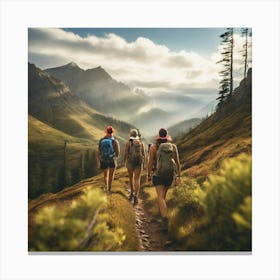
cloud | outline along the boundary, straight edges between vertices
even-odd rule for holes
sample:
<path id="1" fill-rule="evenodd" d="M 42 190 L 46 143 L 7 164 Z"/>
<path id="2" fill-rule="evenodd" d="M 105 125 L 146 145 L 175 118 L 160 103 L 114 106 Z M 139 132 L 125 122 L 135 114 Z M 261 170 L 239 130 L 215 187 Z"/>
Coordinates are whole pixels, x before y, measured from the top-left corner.
<path id="1" fill-rule="evenodd" d="M 203 57 L 197 53 L 185 51 L 176 52 L 172 51 L 166 46 L 157 44 L 148 38 L 140 37 L 132 42 L 127 42 L 124 38 L 112 33 L 107 34 L 103 37 L 92 36 L 82 37 L 71 32 L 56 28 L 31 28 L 29 31 L 29 60 L 41 68 L 46 68 L 58 66 L 73 61 L 79 65 L 83 69 L 93 68 L 100 65 L 117 80 L 121 81 L 129 85 L 132 89 L 136 88 L 140 88 L 150 93 L 163 91 L 164 92 L 179 90 L 187 88 L 217 89 L 219 80 L 218 71 L 221 66 L 216 64 L 219 57 L 219 50 L 207 58 Z"/>

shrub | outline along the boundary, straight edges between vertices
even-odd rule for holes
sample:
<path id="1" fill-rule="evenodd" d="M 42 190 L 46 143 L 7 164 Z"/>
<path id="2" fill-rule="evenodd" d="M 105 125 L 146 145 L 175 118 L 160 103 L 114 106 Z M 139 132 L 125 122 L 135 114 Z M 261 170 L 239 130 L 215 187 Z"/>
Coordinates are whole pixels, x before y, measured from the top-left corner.
<path id="1" fill-rule="evenodd" d="M 193 231 L 195 227 L 194 225 L 197 220 L 203 215 L 203 209 L 200 203 L 200 201 L 205 194 L 198 183 L 194 179 L 188 184 L 183 184 L 177 187 L 173 190 L 172 197 L 170 201 L 169 222 L 169 234 L 178 241 L 181 241 Z"/>
<path id="2" fill-rule="evenodd" d="M 217 175 L 210 175 L 201 187 L 194 179 L 190 185 L 183 185 L 174 190 L 172 206 L 170 212 L 170 219 L 169 228 L 172 236 L 181 243 L 182 250 L 225 251 L 250 251 L 252 247 L 251 242 L 252 200 L 252 161 L 251 156 L 243 154 L 235 158 L 228 159 L 223 162 L 222 167 Z"/>
<path id="3" fill-rule="evenodd" d="M 98 190 L 92 189 L 88 189 L 80 198 L 74 201 L 69 205 L 53 205 L 42 208 L 35 214 L 34 221 L 34 230 L 32 239 L 30 242 L 30 251 L 102 251 L 117 250 L 122 244 L 125 239 L 125 236 L 122 229 L 118 227 L 110 228 L 107 223 L 108 219 L 108 215 L 103 210 L 106 204 L 106 197 Z"/>
<path id="4" fill-rule="evenodd" d="M 244 250 L 246 251 L 251 250 L 251 222 L 252 210 L 251 206 L 252 192 L 252 161 L 251 156 L 243 154 L 239 156 L 225 161 L 223 167 L 217 175 L 210 175 L 209 180 L 204 183 L 206 194 L 201 203 L 204 207 L 209 223 L 209 230 L 211 234 L 208 239 L 209 245 L 209 249 L 214 250 Z"/>

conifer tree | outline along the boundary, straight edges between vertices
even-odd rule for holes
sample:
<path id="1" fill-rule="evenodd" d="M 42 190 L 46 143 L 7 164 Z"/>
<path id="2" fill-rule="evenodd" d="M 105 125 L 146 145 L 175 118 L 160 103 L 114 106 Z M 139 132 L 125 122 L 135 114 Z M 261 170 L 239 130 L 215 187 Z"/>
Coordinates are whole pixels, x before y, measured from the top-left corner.
<path id="1" fill-rule="evenodd" d="M 222 79 L 219 84 L 220 84 L 219 98 L 218 96 L 217 100 L 219 100 L 218 106 L 222 103 L 232 94 L 233 90 L 233 49 L 234 45 L 233 34 L 233 28 L 227 28 L 226 32 L 220 35 L 222 48 L 221 56 L 222 54 L 222 59 L 216 63 L 222 63 L 224 69 L 219 72 L 219 73 Z"/>
<path id="2" fill-rule="evenodd" d="M 244 59 L 244 78 L 246 77 L 248 65 L 248 50 L 250 46 L 249 39 L 249 37 L 253 34 L 249 33 L 249 28 L 242 28 L 241 31 L 241 36 L 244 37 L 245 37 L 245 41 L 243 45 L 243 49 L 241 51 L 242 55 Z"/>

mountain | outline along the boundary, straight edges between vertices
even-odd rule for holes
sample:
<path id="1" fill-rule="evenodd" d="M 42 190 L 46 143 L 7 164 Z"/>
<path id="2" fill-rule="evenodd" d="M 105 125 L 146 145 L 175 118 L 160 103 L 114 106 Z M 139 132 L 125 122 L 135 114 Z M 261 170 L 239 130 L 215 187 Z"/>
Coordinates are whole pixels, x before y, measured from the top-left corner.
<path id="1" fill-rule="evenodd" d="M 170 135 L 174 138 L 180 135 L 180 134 L 184 134 L 189 131 L 189 130 L 193 128 L 201 122 L 201 119 L 199 118 L 194 118 L 186 120 L 185 120 L 178 123 L 168 128 L 168 131 Z"/>
<path id="2" fill-rule="evenodd" d="M 45 69 L 46 72 L 67 84 L 72 92 L 96 109 L 104 114 L 124 120 L 129 121 L 131 115 L 135 114 L 141 106 L 144 106 L 148 101 L 148 96 L 144 96 L 143 93 L 132 92 L 128 86 L 121 82 L 119 82 L 114 79 L 100 66 L 96 68 L 84 70 L 80 68 L 73 62 L 66 65 L 54 68 Z"/>
<path id="3" fill-rule="evenodd" d="M 95 110 L 70 91 L 69 87 L 59 80 L 38 68 L 32 64 L 28 64 L 28 157 L 29 197 L 35 197 L 43 193 L 50 192 L 56 192 L 68 185 L 71 185 L 86 177 L 90 177 L 98 172 L 96 164 L 96 152 L 99 139 L 104 136 L 104 131 L 107 125 L 111 125 L 117 130 L 117 137 L 122 147 L 126 141 L 128 133 L 133 126 L 129 124 L 104 115 Z"/>
<path id="4" fill-rule="evenodd" d="M 147 136 L 157 130 L 159 125 L 166 127 L 187 119 L 198 117 L 199 118 L 205 116 L 212 108 L 210 103 L 207 108 L 204 99 L 198 99 L 190 96 L 184 92 L 163 92 L 150 94 L 146 94 L 142 89 L 137 88 L 133 91 L 125 84 L 114 79 L 100 66 L 95 68 L 84 70 L 80 68 L 76 63 L 72 62 L 71 63 L 57 67 L 44 70 L 52 76 L 60 80 L 69 87 L 70 91 L 74 93 L 81 99 L 98 111 L 106 115 L 132 123 L 142 131 L 147 131 Z M 139 114 L 144 109 L 150 107 L 151 112 Z M 158 112 L 154 111 L 156 107 Z"/>
<path id="5" fill-rule="evenodd" d="M 168 113 L 168 112 L 158 108 L 152 108 L 146 112 L 136 115 L 133 119 L 132 117 L 132 122 L 143 132 L 145 131 L 148 136 L 155 134 L 156 134 L 161 127 L 166 127 L 173 121 L 173 117 L 171 113 Z"/>
<path id="6" fill-rule="evenodd" d="M 28 81 L 28 96 L 29 100 L 28 105 L 29 114 L 50 126 L 76 137 L 85 138 L 96 141 L 104 135 L 104 130 L 109 124 L 114 126 L 117 129 L 119 138 L 126 138 L 128 132 L 132 125 L 112 118 L 100 113 L 87 104 L 78 97 L 72 93 L 67 85 L 38 68 L 34 64 L 29 64 Z M 70 66 L 76 71 L 77 67 Z"/>

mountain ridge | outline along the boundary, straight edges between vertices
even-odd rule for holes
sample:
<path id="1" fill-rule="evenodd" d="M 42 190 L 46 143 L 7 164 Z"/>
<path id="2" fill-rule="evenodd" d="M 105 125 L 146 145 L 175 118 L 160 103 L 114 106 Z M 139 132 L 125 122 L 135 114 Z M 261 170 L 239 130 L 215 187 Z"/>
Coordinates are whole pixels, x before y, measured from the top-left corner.
<path id="1" fill-rule="evenodd" d="M 58 67 L 45 69 L 46 72 L 62 81 L 78 96 L 98 111 L 102 113 L 125 121 L 129 121 L 131 116 L 138 108 L 147 104 L 148 96 L 144 96 L 131 91 L 131 89 L 125 84 L 114 79 L 100 66 L 90 69 L 84 70 L 78 67 L 74 68 L 67 66 L 69 64 Z"/>
<path id="2" fill-rule="evenodd" d="M 186 93 L 182 92 L 161 92 L 152 94 L 148 94 L 141 89 L 137 88 L 133 90 L 123 82 L 116 80 L 101 66 L 84 70 L 75 64 L 68 63 L 68 64 L 52 68 L 47 68 L 45 71 L 54 77 L 62 81 L 69 86 L 70 90 L 92 107 L 98 111 L 109 116 L 120 119 L 127 122 L 133 120 L 140 130 L 147 131 L 148 134 L 153 134 L 158 128 L 158 126 L 169 126 L 191 117 L 203 117 L 201 116 L 192 116 L 195 111 L 198 111 L 205 106 L 205 102 L 190 96 Z M 153 118 L 148 120 L 148 130 L 147 125 L 146 117 L 148 113 L 137 114 L 147 108 L 157 109 L 165 111 L 167 123 L 162 125 L 162 113 L 152 115 Z M 204 115 L 203 112 L 199 114 Z"/>

